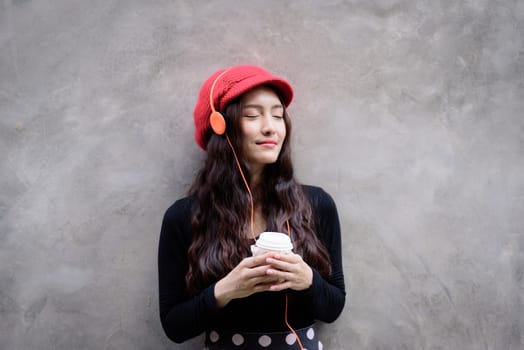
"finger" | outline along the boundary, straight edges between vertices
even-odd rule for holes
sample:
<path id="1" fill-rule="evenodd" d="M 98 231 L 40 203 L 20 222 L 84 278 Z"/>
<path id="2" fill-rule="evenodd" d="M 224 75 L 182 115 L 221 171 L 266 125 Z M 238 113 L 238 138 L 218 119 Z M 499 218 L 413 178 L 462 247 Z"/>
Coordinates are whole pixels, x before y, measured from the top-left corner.
<path id="1" fill-rule="evenodd" d="M 276 276 L 264 276 L 266 277 L 262 277 L 252 278 L 254 279 L 250 280 L 250 283 L 252 283 L 252 286 L 265 285 L 272 285 L 278 282 L 279 282 L 280 278 Z"/>
<path id="2" fill-rule="evenodd" d="M 257 266 L 250 268 L 244 268 L 241 273 L 242 278 L 247 279 L 252 279 L 258 277 L 262 277 L 267 275 L 267 270 L 271 267 L 268 265 L 260 265 L 262 266 Z"/>
<path id="3" fill-rule="evenodd" d="M 274 285 L 274 283 L 262 283 L 258 284 L 253 287 L 253 291 L 256 292 L 261 292 L 270 291 L 272 285 Z"/>
<path id="4" fill-rule="evenodd" d="M 292 283 L 289 281 L 284 281 L 284 282 L 271 285 L 269 289 L 271 291 L 281 291 L 286 289 L 290 289 L 292 287 Z"/>
<path id="5" fill-rule="evenodd" d="M 268 258 L 266 261 L 272 268 L 284 271 L 296 271 L 298 270 L 297 263 L 292 263 L 284 261 L 271 258 Z"/>
<path id="6" fill-rule="evenodd" d="M 290 253 L 288 254 L 275 254 L 269 255 L 267 259 L 265 260 L 272 259 L 288 262 L 291 263 L 297 263 L 303 261 L 302 257 L 299 255 L 294 253 Z"/>
<path id="7" fill-rule="evenodd" d="M 261 277 L 256 278 L 252 279 L 244 285 L 243 286 L 238 288 L 238 289 L 243 291 L 247 295 L 249 295 L 256 292 L 263 291 L 268 291 L 272 285 L 279 282 L 276 278 L 267 276 L 263 278 Z"/>
<path id="8" fill-rule="evenodd" d="M 280 270 L 272 269 L 274 268 L 269 268 L 265 273 L 271 276 L 275 276 L 277 279 L 278 280 L 286 280 L 291 281 L 295 280 L 295 275 L 294 273 Z"/>
<path id="9" fill-rule="evenodd" d="M 263 265 L 267 265 L 266 260 L 271 254 L 270 253 L 266 253 L 258 256 L 254 256 L 248 257 L 242 260 L 241 264 L 246 267 L 252 268 L 253 267 Z"/>

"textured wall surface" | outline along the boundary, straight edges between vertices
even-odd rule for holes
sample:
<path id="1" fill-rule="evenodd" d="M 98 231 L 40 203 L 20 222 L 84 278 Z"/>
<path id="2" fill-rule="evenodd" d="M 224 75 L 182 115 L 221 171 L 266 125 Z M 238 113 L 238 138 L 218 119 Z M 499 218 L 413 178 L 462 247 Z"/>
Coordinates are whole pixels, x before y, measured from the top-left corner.
<path id="1" fill-rule="evenodd" d="M 347 306 L 339 320 L 320 329 L 328 349 L 524 349 L 524 2 L 487 0 L 403 1 L 154 1 L 4 0 L 0 7 L 0 349 L 201 349 L 201 337 L 182 345 L 171 344 L 163 334 L 158 315 L 156 252 L 161 220 L 165 209 L 187 190 L 203 155 L 193 141 L 192 111 L 201 82 L 218 68 L 241 63 L 257 64 L 288 78 L 296 88 L 296 98 L 290 110 L 295 126 L 294 152 L 298 177 L 303 182 L 320 185 L 333 195 L 338 205 L 344 236 L 344 255 L 349 295 Z"/>

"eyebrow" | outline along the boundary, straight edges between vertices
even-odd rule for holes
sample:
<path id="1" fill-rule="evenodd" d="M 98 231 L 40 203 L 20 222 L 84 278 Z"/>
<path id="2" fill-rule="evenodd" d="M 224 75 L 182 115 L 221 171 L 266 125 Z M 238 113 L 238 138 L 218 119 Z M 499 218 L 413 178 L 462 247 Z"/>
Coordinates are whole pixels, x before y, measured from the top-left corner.
<path id="1" fill-rule="evenodd" d="M 243 105 L 243 109 L 248 108 L 252 108 L 263 109 L 263 107 L 262 105 L 254 104 Z M 275 108 L 282 109 L 284 108 L 282 104 L 277 104 L 279 105 L 274 105 L 270 108 L 273 109 L 277 109 Z"/>

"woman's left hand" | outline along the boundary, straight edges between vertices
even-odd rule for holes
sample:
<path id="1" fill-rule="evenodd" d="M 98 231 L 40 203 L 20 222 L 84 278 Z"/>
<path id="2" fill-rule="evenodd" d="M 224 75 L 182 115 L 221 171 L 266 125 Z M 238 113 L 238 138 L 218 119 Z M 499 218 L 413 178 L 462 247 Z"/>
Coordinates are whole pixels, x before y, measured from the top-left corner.
<path id="1" fill-rule="evenodd" d="M 313 275 L 311 267 L 304 261 L 300 255 L 292 253 L 288 254 L 272 254 L 266 259 L 266 263 L 273 267 L 266 271 L 267 274 L 279 277 L 279 282 L 270 287 L 270 291 L 280 291 L 286 289 L 291 289 L 299 291 L 307 289 L 312 285 Z"/>

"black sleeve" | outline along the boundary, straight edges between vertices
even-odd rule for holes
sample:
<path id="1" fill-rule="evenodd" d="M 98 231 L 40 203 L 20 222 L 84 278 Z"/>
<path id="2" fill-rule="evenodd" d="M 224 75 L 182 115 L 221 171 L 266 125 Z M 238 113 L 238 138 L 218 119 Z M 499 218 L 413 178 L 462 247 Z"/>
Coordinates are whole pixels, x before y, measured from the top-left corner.
<path id="1" fill-rule="evenodd" d="M 196 296 L 190 296 L 186 290 L 185 277 L 188 268 L 187 253 L 191 241 L 190 224 L 190 216 L 191 200 L 184 199 L 177 202 L 165 212 L 160 235 L 158 253 L 159 289 L 159 303 L 161 323 L 166 335 L 173 341 L 179 343 L 201 334 L 207 327 L 208 322 L 213 319 L 218 311 L 214 294 L 214 283 Z"/>
<path id="2" fill-rule="evenodd" d="M 332 267 L 332 271 L 329 277 L 322 277 L 319 272 L 313 269 L 313 281 L 312 285 L 306 292 L 310 299 L 314 315 L 316 319 L 324 322 L 331 322 L 335 321 L 343 310 L 346 295 L 345 288 L 341 248 L 341 234 L 338 214 L 336 206 L 331 196 L 320 188 L 316 187 L 309 187 L 306 191 L 310 198 L 316 222 L 317 235 L 327 249 L 331 259 Z"/>

